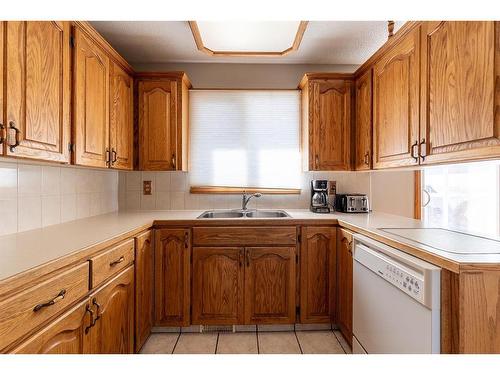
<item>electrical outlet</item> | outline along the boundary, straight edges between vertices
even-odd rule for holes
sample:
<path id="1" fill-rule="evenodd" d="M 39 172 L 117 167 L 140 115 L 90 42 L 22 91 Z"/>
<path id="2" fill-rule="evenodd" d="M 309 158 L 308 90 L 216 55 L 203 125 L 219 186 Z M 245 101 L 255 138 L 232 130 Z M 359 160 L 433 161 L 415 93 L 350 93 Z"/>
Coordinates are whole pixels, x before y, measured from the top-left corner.
<path id="1" fill-rule="evenodd" d="M 143 195 L 152 195 L 152 184 L 150 180 L 146 181 L 143 181 Z"/>

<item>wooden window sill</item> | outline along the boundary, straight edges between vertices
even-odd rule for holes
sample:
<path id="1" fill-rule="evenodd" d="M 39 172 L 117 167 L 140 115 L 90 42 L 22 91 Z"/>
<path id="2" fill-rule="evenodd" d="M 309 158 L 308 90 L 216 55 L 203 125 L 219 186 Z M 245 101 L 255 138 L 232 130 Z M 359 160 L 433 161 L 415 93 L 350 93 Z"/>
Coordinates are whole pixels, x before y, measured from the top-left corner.
<path id="1" fill-rule="evenodd" d="M 266 188 L 244 187 L 234 187 L 212 186 L 194 186 L 190 188 L 190 194 L 243 194 L 244 192 L 249 193 L 260 193 L 268 195 L 273 194 L 288 195 L 297 194 L 297 195 L 301 193 L 301 189 L 274 188 Z"/>

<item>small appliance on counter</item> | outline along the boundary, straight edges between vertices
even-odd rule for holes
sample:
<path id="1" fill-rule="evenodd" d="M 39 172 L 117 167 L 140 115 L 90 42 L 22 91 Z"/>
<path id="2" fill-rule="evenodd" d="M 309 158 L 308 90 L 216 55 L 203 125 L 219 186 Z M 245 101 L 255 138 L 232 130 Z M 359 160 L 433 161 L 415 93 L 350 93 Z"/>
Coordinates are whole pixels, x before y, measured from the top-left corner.
<path id="1" fill-rule="evenodd" d="M 335 210 L 339 212 L 352 213 L 366 213 L 370 211 L 369 203 L 367 195 L 363 194 L 354 193 L 352 194 L 336 194 L 335 199 Z"/>
<path id="2" fill-rule="evenodd" d="M 330 208 L 328 196 L 328 180 L 311 180 L 311 194 L 310 211 L 317 213 L 330 213 Z"/>

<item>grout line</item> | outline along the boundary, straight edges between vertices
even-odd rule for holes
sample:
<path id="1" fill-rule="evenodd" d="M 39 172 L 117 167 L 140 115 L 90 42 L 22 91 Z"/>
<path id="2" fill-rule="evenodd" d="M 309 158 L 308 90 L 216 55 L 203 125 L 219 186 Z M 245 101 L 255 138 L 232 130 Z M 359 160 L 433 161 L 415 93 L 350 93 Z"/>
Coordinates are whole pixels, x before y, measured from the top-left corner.
<path id="1" fill-rule="evenodd" d="M 259 338 L 258 331 L 258 327 L 256 327 L 256 332 L 255 330 L 256 335 L 257 345 L 257 349 L 258 353 L 256 354 L 262 354 L 260 353 Z"/>
<path id="2" fill-rule="evenodd" d="M 181 334 L 181 332 L 179 332 L 179 334 L 172 350 L 171 354 L 174 354 L 176 348 L 180 338 Z"/>
<path id="3" fill-rule="evenodd" d="M 296 338 L 301 354 L 304 354 L 301 346 L 300 341 L 297 335 L 295 330 L 294 329 L 294 334 Z"/>
<path id="4" fill-rule="evenodd" d="M 341 347 L 344 352 L 344 354 L 348 354 L 347 353 L 344 347 L 340 341 L 337 335 L 333 329 L 332 328 L 332 333 L 335 337 L 337 341 Z"/>
<path id="5" fill-rule="evenodd" d="M 218 346 L 219 339 L 220 333 L 219 331 L 217 334 L 216 346 L 215 347 L 215 353 L 213 354 L 217 354 Z"/>

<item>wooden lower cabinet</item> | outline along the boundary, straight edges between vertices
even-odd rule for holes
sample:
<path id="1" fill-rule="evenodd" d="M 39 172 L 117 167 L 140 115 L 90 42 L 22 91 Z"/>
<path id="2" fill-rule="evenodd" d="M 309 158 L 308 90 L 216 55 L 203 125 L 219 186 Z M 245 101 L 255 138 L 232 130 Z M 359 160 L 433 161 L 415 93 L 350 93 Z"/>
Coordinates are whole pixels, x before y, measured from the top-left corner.
<path id="1" fill-rule="evenodd" d="M 91 353 L 100 354 L 128 354 L 134 352 L 134 267 L 130 266 L 108 282 L 101 288 L 90 296 L 90 304 L 93 311 L 94 319 L 92 326 L 89 331 L 91 343 Z"/>
<path id="2" fill-rule="evenodd" d="M 89 308 L 89 302 L 84 300 L 66 313 L 13 349 L 10 353 L 15 354 L 85 354 L 91 352 L 89 331 L 85 329 L 91 325 L 91 316 Z"/>
<path id="3" fill-rule="evenodd" d="M 135 349 L 137 353 L 140 350 L 149 336 L 153 325 L 154 289 L 154 259 L 153 236 L 153 231 L 150 230 L 139 235 L 135 238 L 135 317 Z"/>
<path id="4" fill-rule="evenodd" d="M 193 287 L 192 300 L 192 324 L 242 324 L 244 287 L 244 271 L 243 266 L 244 248 L 228 247 L 193 247 L 193 264 L 192 283 Z"/>
<path id="5" fill-rule="evenodd" d="M 331 323 L 335 322 L 336 268 L 336 227 L 303 227 L 301 237 L 300 268 L 300 319 L 301 323 Z"/>
<path id="6" fill-rule="evenodd" d="M 188 326 L 190 323 L 190 302 L 191 254 L 191 237 L 189 228 L 172 228 L 155 230 L 155 325 L 160 326 Z"/>
<path id="7" fill-rule="evenodd" d="M 352 345 L 352 324 L 353 284 L 353 272 L 352 233 L 344 229 L 338 228 L 337 239 L 337 323 L 341 332 L 349 344 Z"/>
<path id="8" fill-rule="evenodd" d="M 247 247 L 245 251 L 245 324 L 274 324 L 281 323 L 288 324 L 295 323 L 296 309 L 296 247 Z"/>

